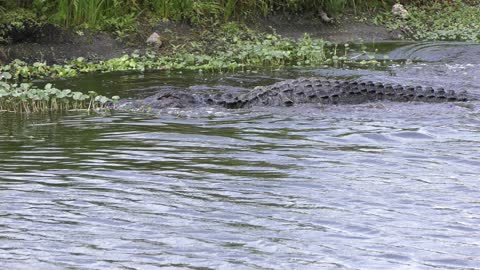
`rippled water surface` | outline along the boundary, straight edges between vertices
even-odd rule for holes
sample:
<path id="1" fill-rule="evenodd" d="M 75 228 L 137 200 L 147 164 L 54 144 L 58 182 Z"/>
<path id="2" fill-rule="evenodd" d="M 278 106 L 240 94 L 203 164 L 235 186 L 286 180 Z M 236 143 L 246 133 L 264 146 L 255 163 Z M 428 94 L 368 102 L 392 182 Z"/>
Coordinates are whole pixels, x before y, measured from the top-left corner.
<path id="1" fill-rule="evenodd" d="M 43 115 L 0 114 L 0 261 L 3 269 L 480 269 L 480 102 L 462 104 L 378 103 L 349 106 L 305 106 L 289 108 L 257 108 L 239 111 L 211 108 L 188 110 L 168 110 L 152 114 L 130 113 Z M 399 58 L 415 58 L 444 46 L 446 56 L 450 46 L 461 61 L 451 56 L 393 66 L 383 71 L 330 69 L 296 70 L 270 73 L 223 75 L 166 73 L 92 75 L 56 83 L 79 89 L 90 87 L 105 92 L 139 96 L 152 92 L 158 87 L 249 87 L 286 78 L 309 75 L 368 79 L 437 86 L 480 93 L 480 64 L 477 46 L 473 46 L 409 44 L 390 51 Z"/>

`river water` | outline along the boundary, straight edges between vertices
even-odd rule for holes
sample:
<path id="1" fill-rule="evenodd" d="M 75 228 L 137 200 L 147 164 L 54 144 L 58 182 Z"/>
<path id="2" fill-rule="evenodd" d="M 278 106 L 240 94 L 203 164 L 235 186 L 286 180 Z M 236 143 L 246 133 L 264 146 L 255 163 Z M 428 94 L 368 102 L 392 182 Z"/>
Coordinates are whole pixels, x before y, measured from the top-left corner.
<path id="1" fill-rule="evenodd" d="M 464 104 L 376 103 L 359 105 L 325 106 L 312 105 L 288 108 L 257 108 L 239 111 L 214 108 L 169 110 L 153 113 L 132 113 L 29 115 L 0 114 L 0 261 L 3 269 L 480 269 L 480 102 L 469 102 Z M 367 79 L 434 86 L 480 93 L 480 46 L 462 43 L 419 43 L 387 46 L 390 58 L 397 61 L 386 69 L 326 68 L 238 74 L 209 74 L 166 72 L 94 74 L 59 82 L 55 85 L 125 96 L 143 96 L 161 87 L 208 87 L 229 88 L 268 84 L 281 79 L 308 76 Z"/>

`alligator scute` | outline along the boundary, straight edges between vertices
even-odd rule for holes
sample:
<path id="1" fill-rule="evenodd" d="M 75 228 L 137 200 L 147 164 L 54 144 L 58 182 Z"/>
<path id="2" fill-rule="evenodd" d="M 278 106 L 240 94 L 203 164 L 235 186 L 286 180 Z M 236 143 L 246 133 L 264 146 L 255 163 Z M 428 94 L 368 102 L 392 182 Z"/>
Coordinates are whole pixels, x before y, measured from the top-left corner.
<path id="1" fill-rule="evenodd" d="M 458 93 L 453 90 L 446 91 L 442 88 L 433 89 L 432 87 L 394 85 L 376 82 L 327 80 L 318 78 L 300 78 L 298 79 L 281 81 L 271 85 L 255 87 L 254 89 L 232 93 L 228 91 L 223 92 L 209 91 L 163 90 L 154 95 L 143 100 L 122 100 L 119 104 L 119 108 L 139 109 L 152 108 L 158 109 L 176 107 L 180 108 L 202 106 L 220 106 L 230 109 L 248 108 L 255 106 L 291 106 L 308 103 L 323 104 L 357 104 L 380 101 L 407 102 L 415 101 L 422 102 L 447 102 L 466 101 L 474 99 L 464 91 Z"/>

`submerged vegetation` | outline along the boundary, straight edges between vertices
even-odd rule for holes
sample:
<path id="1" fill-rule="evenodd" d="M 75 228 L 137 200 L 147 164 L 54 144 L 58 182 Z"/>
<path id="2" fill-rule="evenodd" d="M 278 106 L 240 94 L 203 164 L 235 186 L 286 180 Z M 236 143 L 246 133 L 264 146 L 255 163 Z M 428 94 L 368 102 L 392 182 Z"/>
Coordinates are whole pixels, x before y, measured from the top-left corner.
<path id="1" fill-rule="evenodd" d="M 429 1 L 420 6 L 411 4 L 406 6 L 409 13 L 408 19 L 402 20 L 394 17 L 388 12 L 378 15 L 374 20 L 379 24 L 383 24 L 391 29 L 404 31 L 410 37 L 417 40 L 433 40 L 456 41 L 465 41 L 480 42 L 480 5 L 474 1 L 467 1 L 455 0 L 453 1 Z"/>

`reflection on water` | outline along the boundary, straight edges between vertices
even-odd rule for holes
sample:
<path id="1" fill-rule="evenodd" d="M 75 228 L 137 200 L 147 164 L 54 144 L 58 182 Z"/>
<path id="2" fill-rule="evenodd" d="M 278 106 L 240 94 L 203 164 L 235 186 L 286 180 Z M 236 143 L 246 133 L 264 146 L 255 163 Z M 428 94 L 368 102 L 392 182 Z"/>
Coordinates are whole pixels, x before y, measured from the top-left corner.
<path id="1" fill-rule="evenodd" d="M 0 260 L 4 269 L 329 269 L 480 269 L 480 225 L 479 172 L 480 114 L 477 102 L 466 104 L 411 104 L 384 103 L 349 106 L 308 106 L 288 108 L 256 108 L 252 110 L 237 111 L 214 108 L 164 112 L 159 115 L 133 113 L 42 115 L 26 115 L 0 114 Z M 244 87 L 304 73 L 321 74 L 338 71 L 318 69 L 271 74 L 252 74 L 224 76 L 212 75 L 202 83 L 194 76 L 192 85 L 227 85 Z M 414 83 L 427 81 L 429 76 L 443 70 L 445 63 L 423 65 L 424 72 L 413 73 L 409 66 L 393 66 L 388 72 L 342 71 L 345 75 L 393 81 L 407 79 Z M 116 74 L 124 88 L 147 90 L 166 75 Z M 478 89 L 480 84 L 474 72 L 459 76 L 445 69 L 448 86 Z M 107 88 L 116 88 L 114 78 L 100 82 Z M 167 86 L 181 87 L 185 80 L 168 82 Z M 430 80 L 435 86 L 440 81 Z M 64 84 L 81 82 L 73 80 Z"/>

